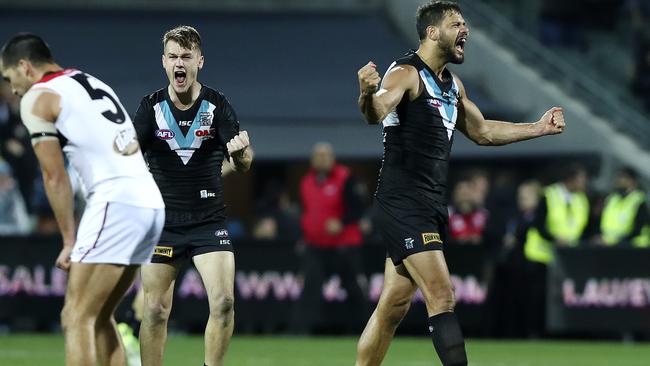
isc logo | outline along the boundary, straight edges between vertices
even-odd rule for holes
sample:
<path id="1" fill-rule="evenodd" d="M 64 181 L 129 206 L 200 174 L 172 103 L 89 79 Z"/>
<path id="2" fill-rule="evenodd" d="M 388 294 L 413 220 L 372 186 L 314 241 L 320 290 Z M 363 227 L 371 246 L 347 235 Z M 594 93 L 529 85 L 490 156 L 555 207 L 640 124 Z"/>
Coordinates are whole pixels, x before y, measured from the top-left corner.
<path id="1" fill-rule="evenodd" d="M 168 140 L 173 138 L 175 137 L 175 133 L 173 131 L 166 129 L 160 129 L 155 131 L 155 136 L 160 139 L 164 140 Z"/>
<path id="2" fill-rule="evenodd" d="M 179 121 L 178 124 L 180 127 L 188 127 L 192 125 L 193 123 L 193 121 L 191 120 L 187 121 Z"/>
<path id="3" fill-rule="evenodd" d="M 195 135 L 198 137 L 203 137 L 210 136 L 212 131 L 210 130 L 202 130 L 200 129 L 195 131 Z"/>
<path id="4" fill-rule="evenodd" d="M 201 190 L 200 193 L 200 197 L 203 199 L 210 198 L 214 198 L 216 197 L 216 193 L 215 192 L 211 192 L 206 190 Z"/>

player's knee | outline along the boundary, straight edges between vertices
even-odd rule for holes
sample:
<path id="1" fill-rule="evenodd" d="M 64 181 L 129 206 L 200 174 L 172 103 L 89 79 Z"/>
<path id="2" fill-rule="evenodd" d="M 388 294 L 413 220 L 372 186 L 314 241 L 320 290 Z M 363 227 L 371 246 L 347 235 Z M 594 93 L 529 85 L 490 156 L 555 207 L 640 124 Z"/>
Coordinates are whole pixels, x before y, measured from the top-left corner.
<path id="1" fill-rule="evenodd" d="M 171 306 L 160 301 L 148 301 L 145 305 L 145 310 L 144 317 L 151 322 L 156 324 L 163 323 L 167 321 L 171 311 Z"/>
<path id="2" fill-rule="evenodd" d="M 222 318 L 226 317 L 227 318 L 234 313 L 234 297 L 231 295 L 221 295 L 216 297 L 213 301 L 210 301 L 210 315 L 214 317 Z"/>
<path id="3" fill-rule="evenodd" d="M 411 303 L 411 297 L 407 298 L 399 298 L 392 302 L 380 303 L 378 307 L 378 315 L 389 325 L 394 327 L 398 326 L 408 311 Z"/>
<path id="4" fill-rule="evenodd" d="M 443 288 L 439 289 L 435 295 L 431 305 L 432 305 L 433 309 L 432 309 L 435 313 L 450 312 L 454 311 L 455 305 L 456 304 L 454 290 L 451 285 Z"/>
<path id="5" fill-rule="evenodd" d="M 94 321 L 94 319 L 88 316 L 84 316 L 82 312 L 74 309 L 72 306 L 64 306 L 60 314 L 61 325 L 64 331 L 71 328 L 75 328 L 81 326 L 85 323 L 89 323 Z"/>

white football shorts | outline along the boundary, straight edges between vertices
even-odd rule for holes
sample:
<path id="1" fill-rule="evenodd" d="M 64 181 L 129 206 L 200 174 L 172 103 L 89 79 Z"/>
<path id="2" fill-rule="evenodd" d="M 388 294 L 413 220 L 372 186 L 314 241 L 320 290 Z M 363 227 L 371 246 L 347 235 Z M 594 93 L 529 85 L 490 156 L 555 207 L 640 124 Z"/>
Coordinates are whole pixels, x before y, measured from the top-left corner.
<path id="1" fill-rule="evenodd" d="M 133 265 L 150 263 L 155 246 L 158 242 L 164 225 L 165 217 L 164 209 L 139 207 L 117 202 L 100 202 L 88 204 L 84 212 L 78 229 L 76 242 L 70 256 L 71 262 L 87 263 Z"/>

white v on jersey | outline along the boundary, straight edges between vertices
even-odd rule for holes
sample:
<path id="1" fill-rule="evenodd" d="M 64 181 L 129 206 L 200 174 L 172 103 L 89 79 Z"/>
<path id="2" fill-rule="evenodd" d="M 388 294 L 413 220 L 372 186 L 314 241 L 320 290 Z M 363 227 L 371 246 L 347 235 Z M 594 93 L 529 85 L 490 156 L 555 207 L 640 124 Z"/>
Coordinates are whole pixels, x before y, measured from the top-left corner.
<path id="1" fill-rule="evenodd" d="M 66 156 L 80 176 L 87 195 L 86 199 L 89 203 L 108 202 L 119 202 L 139 207 L 156 208 L 164 208 L 164 204 L 158 188 L 139 150 L 136 133 L 132 121 L 112 89 L 100 80 L 78 70 L 67 69 L 59 72 L 47 75 L 30 89 L 23 98 L 20 109 L 25 111 L 24 115 L 30 114 L 34 99 L 29 96 L 44 91 L 53 92 L 60 96 L 61 111 L 54 125 L 56 134 L 25 122 L 33 138 L 37 139 L 50 136 L 59 138 Z"/>

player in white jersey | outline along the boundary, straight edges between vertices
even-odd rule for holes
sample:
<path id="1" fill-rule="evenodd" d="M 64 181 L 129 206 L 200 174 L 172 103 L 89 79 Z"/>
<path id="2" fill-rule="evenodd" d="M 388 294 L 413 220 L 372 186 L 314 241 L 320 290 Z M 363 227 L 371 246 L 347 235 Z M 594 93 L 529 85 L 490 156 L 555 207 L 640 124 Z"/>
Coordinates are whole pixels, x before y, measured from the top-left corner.
<path id="1" fill-rule="evenodd" d="M 79 70 L 63 69 L 54 62 L 49 48 L 39 36 L 22 33 L 11 38 L 0 51 L 2 76 L 10 83 L 14 93 L 22 97 L 21 116 L 32 137 L 32 143 L 42 171 L 46 192 L 63 236 L 63 248 L 55 262 L 58 267 L 69 271 L 68 284 L 61 320 L 66 340 L 66 365 L 125 365 L 124 349 L 120 341 L 113 316 L 114 311 L 126 291 L 132 283 L 139 266 L 150 261 L 164 223 L 164 204 L 160 193 L 140 153 L 135 131 L 131 120 L 111 88 L 99 80 Z M 64 166 L 63 152 L 78 173 L 85 188 L 87 205 L 77 231 L 73 214 L 73 202 L 70 182 Z"/>

